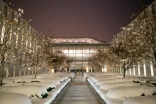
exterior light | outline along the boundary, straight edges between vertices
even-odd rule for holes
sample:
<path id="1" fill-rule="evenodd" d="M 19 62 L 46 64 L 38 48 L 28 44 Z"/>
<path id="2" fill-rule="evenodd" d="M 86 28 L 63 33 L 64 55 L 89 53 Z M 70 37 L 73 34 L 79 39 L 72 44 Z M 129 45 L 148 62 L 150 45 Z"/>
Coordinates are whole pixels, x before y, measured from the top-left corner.
<path id="1" fill-rule="evenodd" d="M 130 26 L 134 26 L 134 24 L 130 24 Z"/>
<path id="2" fill-rule="evenodd" d="M 128 31 L 129 31 L 132 29 L 130 28 L 125 29 Z"/>
<path id="3" fill-rule="evenodd" d="M 124 30 L 127 28 L 123 27 L 121 28 Z"/>

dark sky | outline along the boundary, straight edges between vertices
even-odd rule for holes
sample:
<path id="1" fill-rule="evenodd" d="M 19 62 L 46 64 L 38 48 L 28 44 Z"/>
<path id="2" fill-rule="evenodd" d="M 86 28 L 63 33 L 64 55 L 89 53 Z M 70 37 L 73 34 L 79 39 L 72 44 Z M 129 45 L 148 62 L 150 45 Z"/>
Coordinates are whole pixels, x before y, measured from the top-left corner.
<path id="1" fill-rule="evenodd" d="M 154 0 L 2 0 L 6 2 L 13 1 L 11 2 L 15 5 L 14 9 L 21 8 L 23 8 L 25 12 L 24 13 L 23 18 L 26 20 L 33 19 L 30 23 L 30 25 L 36 29 L 38 31 L 43 33 L 43 34 L 48 31 L 51 26 L 52 30 L 54 37 L 89 37 L 94 38 L 98 40 L 109 42 L 112 40 L 113 35 L 115 35 L 119 32 L 121 31 L 120 28 L 121 26 L 125 26 L 133 20 L 135 18 L 130 18 L 132 14 L 140 12 L 146 7 L 143 6 L 151 4 Z"/>

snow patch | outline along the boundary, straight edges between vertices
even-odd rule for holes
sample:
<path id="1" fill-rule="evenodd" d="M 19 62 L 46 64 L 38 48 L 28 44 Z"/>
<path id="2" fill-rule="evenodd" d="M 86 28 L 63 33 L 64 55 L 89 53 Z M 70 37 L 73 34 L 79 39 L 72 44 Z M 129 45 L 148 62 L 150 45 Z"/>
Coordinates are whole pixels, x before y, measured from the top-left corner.
<path id="1" fill-rule="evenodd" d="M 25 95 L 16 93 L 6 92 L 0 92 L 0 104 L 32 104 L 30 98 Z"/>

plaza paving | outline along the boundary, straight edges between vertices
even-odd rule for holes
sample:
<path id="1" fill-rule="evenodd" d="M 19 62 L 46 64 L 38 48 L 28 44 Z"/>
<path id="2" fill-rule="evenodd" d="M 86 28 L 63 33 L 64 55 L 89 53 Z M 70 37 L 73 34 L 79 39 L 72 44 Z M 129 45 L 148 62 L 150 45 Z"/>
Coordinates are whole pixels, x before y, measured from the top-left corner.
<path id="1" fill-rule="evenodd" d="M 66 93 L 62 99 L 60 103 L 61 104 L 99 104 L 95 97 L 94 96 L 92 92 L 88 86 L 86 81 L 85 80 L 84 78 L 83 80 L 83 76 L 77 75 L 76 76 L 73 80 L 73 82 L 71 82 L 71 85 Z"/>

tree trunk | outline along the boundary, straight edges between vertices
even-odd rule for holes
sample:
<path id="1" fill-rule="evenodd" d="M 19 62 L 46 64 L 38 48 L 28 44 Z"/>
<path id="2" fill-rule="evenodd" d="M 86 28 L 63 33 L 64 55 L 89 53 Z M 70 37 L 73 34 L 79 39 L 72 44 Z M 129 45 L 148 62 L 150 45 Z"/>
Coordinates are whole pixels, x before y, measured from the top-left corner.
<path id="1" fill-rule="evenodd" d="M 126 69 L 125 66 L 125 62 L 124 60 L 123 69 L 123 77 L 125 78 Z"/>
<path id="2" fill-rule="evenodd" d="M 24 68 L 24 75 L 26 75 L 26 70 Z"/>
<path id="3" fill-rule="evenodd" d="M 14 64 L 13 71 L 13 77 L 17 76 L 16 75 L 16 64 Z"/>
<path id="4" fill-rule="evenodd" d="M 35 80 L 37 77 L 37 68 L 36 66 L 35 73 Z"/>
<path id="5" fill-rule="evenodd" d="M 37 71 L 35 69 L 35 80 L 37 76 Z"/>
<path id="6" fill-rule="evenodd" d="M 10 76 L 9 71 L 9 64 L 7 64 L 6 73 L 6 77 Z"/>
<path id="7" fill-rule="evenodd" d="M 22 68 L 21 66 L 19 69 L 19 76 L 21 76 L 21 72 Z"/>
<path id="8" fill-rule="evenodd" d="M 30 75 L 30 70 L 28 70 L 28 75 Z"/>
<path id="9" fill-rule="evenodd" d="M 126 72 L 124 68 L 123 70 L 123 76 L 125 79 L 125 72 Z"/>
<path id="10" fill-rule="evenodd" d="M 34 68 L 33 66 L 31 70 L 33 72 L 31 73 L 33 76 L 34 72 L 33 74 L 34 70 Z"/>
<path id="11" fill-rule="evenodd" d="M 4 69 L 4 65 L 1 65 L 0 72 L 0 86 L 4 85 L 3 84 L 3 75 Z"/>
<path id="12" fill-rule="evenodd" d="M 154 53 L 154 62 L 153 65 L 155 69 L 156 67 L 156 53 Z"/>

